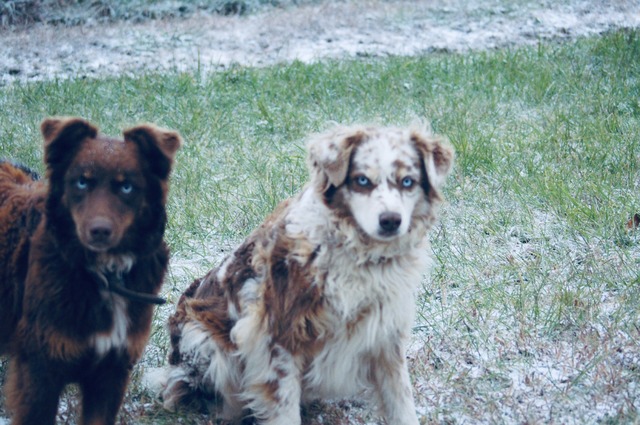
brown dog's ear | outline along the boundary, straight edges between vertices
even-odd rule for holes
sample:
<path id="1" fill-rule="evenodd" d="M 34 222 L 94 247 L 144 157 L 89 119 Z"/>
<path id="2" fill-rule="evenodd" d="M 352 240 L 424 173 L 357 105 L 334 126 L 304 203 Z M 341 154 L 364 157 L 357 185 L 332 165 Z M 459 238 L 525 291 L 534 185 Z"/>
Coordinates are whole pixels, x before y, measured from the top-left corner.
<path id="1" fill-rule="evenodd" d="M 442 187 L 446 178 L 452 169 L 455 154 L 452 146 L 442 137 L 430 136 L 424 136 L 415 131 L 411 134 L 411 138 L 423 158 L 426 173 L 430 185 L 437 189 Z"/>
<path id="2" fill-rule="evenodd" d="M 129 129 L 123 132 L 125 140 L 135 142 L 139 147 L 141 152 L 149 161 L 151 171 L 156 175 L 162 179 L 166 179 L 169 175 L 175 154 L 182 144 L 182 140 L 180 136 L 177 132 L 163 129 L 151 124 L 145 124 Z"/>
<path id="3" fill-rule="evenodd" d="M 358 129 L 343 127 L 337 127 L 335 129 L 313 136 L 308 143 L 308 162 L 311 174 L 311 178 L 313 183 L 320 192 L 324 193 L 332 187 L 337 187 L 346 181 L 352 150 L 365 139 L 366 135 L 363 129 Z"/>
<path id="4" fill-rule="evenodd" d="M 58 118 L 48 118 L 43 121 L 41 125 L 41 132 L 44 139 L 45 155 L 44 160 L 48 166 L 59 163 L 65 158 L 70 157 L 70 152 L 73 152 L 80 142 L 87 138 L 95 138 L 98 132 L 97 128 L 88 122 L 80 118 L 75 118 L 62 117 Z"/>

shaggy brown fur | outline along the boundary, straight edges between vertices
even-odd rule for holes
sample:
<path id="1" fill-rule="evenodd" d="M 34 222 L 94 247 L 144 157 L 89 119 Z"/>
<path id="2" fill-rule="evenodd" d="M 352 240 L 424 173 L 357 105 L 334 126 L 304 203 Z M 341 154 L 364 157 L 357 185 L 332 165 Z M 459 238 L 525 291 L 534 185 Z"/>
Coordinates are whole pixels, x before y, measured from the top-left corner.
<path id="1" fill-rule="evenodd" d="M 163 237 L 166 220 L 165 206 L 170 172 L 174 156 L 181 143 L 180 135 L 148 124 L 124 131 L 124 140 L 101 136 L 93 125 L 80 118 L 46 119 L 40 127 L 45 141 L 46 182 L 37 179 L 27 170 L 7 162 L 0 163 L 0 354 L 8 354 L 11 358 L 6 394 L 14 425 L 41 425 L 54 424 L 60 394 L 66 383 L 77 382 L 82 393 L 82 424 L 114 424 L 132 368 L 141 355 L 149 335 L 154 302 L 162 284 L 169 256 Z"/>

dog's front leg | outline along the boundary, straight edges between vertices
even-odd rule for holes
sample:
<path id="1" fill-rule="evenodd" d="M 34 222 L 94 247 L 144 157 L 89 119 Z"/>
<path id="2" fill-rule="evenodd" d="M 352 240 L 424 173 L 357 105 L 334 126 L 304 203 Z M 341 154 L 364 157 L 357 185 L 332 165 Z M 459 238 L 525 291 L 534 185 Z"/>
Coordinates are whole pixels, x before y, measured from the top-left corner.
<path id="1" fill-rule="evenodd" d="M 97 368 L 96 371 L 88 376 L 80 382 L 80 387 L 82 394 L 82 418 L 79 424 L 86 425 L 113 425 L 124 396 L 129 379 L 129 370 L 126 365 L 116 361 L 117 362 L 106 362 Z"/>
<path id="2" fill-rule="evenodd" d="M 378 398 L 386 423 L 390 425 L 419 425 L 416 413 L 412 392 L 412 388 L 402 345 L 399 342 L 394 348 L 384 352 L 376 359 L 372 365 L 372 373 Z"/>
<path id="3" fill-rule="evenodd" d="M 30 359 L 23 359 L 20 354 L 11 359 L 7 388 L 7 404 L 13 415 L 11 425 L 54 425 L 55 421 L 58 403 L 64 384 L 56 374 L 55 367 L 43 362 L 35 356 Z"/>

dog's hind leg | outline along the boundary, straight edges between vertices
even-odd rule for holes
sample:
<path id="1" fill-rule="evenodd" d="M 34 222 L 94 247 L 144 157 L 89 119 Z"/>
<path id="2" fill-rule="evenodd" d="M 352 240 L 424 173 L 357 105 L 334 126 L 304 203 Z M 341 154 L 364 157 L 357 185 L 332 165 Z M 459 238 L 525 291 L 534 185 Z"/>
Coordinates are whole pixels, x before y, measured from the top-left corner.
<path id="1" fill-rule="evenodd" d="M 300 409 L 301 397 L 301 375 L 295 358 L 287 350 L 276 344 L 266 356 L 262 356 L 263 362 L 259 357 L 248 359 L 245 371 L 245 377 L 243 397 L 249 400 L 248 406 L 253 412 L 261 425 L 299 425 L 301 421 Z"/>
<path id="2" fill-rule="evenodd" d="M 11 360 L 7 387 L 7 405 L 12 414 L 12 425 L 54 425 L 57 411 L 58 401 L 64 385 L 56 376 L 51 373 L 51 366 L 43 363 L 39 364 L 22 360 L 17 356 Z"/>

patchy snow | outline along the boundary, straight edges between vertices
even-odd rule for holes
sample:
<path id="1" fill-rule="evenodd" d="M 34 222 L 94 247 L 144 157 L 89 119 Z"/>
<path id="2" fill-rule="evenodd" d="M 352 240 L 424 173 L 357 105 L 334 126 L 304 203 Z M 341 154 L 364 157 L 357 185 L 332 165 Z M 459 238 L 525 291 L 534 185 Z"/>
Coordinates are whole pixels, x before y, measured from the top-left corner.
<path id="1" fill-rule="evenodd" d="M 347 2 L 327 1 L 318 4 L 284 9 L 276 8 L 249 16 L 223 16 L 202 14 L 186 19 L 151 21 L 136 24 L 129 22 L 77 27 L 38 26 L 27 29 L 0 31 L 0 83 L 58 78 L 88 77 L 121 74 L 138 74 L 143 71 L 205 71 L 223 69 L 236 64 L 247 66 L 261 66 L 294 61 L 312 62 L 322 59 L 366 56 L 419 55 L 437 51 L 457 52 L 536 43 L 541 40 L 568 39 L 600 33 L 616 28 L 640 26 L 640 0 L 573 0 L 565 2 L 524 0 L 513 2 L 494 0 L 480 2 L 467 0 L 402 0 L 387 2 L 380 0 L 359 0 Z"/>

